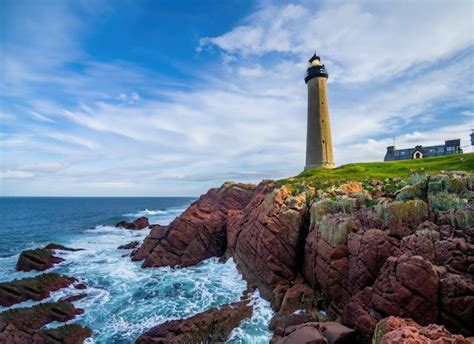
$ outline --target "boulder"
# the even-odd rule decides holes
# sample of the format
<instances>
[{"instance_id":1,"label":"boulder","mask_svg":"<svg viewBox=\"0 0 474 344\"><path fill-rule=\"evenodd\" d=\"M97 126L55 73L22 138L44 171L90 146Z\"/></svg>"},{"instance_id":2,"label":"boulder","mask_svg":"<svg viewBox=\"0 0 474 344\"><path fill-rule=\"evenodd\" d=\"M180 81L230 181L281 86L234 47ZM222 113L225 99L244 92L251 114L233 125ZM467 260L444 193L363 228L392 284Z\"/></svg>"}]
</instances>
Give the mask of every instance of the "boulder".
<instances>
[{"instance_id":1,"label":"boulder","mask_svg":"<svg viewBox=\"0 0 474 344\"><path fill-rule=\"evenodd\" d=\"M6 282L0 283L0 305L6 307L28 300L39 301L49 297L51 292L67 287L77 281L73 278L57 274L58 273L46 273L37 276Z\"/></svg>"},{"instance_id":2,"label":"boulder","mask_svg":"<svg viewBox=\"0 0 474 344\"><path fill-rule=\"evenodd\" d=\"M451 331L462 334L466 336L474 336L474 278L470 275L461 275L448 273L443 276L440 281L440 306L440 322L444 324Z\"/></svg>"},{"instance_id":3,"label":"boulder","mask_svg":"<svg viewBox=\"0 0 474 344\"><path fill-rule=\"evenodd\" d=\"M206 311L185 319L179 320L168 321L149 330L140 336L136 342L137 344L152 343L220 343L226 341L232 330L239 325L242 320L248 318L252 315L252 307L249 303L249 300L245 300L225 305L219 308Z\"/></svg>"},{"instance_id":4,"label":"boulder","mask_svg":"<svg viewBox=\"0 0 474 344\"><path fill-rule=\"evenodd\" d=\"M392 315L412 318L422 324L427 324L437 322L439 317L438 295L440 286L439 276L437 270L431 263L419 256L403 255L399 257L391 257L387 259L372 287L368 287L351 298L345 306L343 316L343 323L356 328L366 340L371 336L378 321L385 316Z\"/></svg>"},{"instance_id":5,"label":"boulder","mask_svg":"<svg viewBox=\"0 0 474 344\"><path fill-rule=\"evenodd\" d=\"M312 221L309 233L306 239L306 243L304 253L303 272L304 276L313 288L320 288L324 293L328 299L338 302L342 302L350 296L348 289L348 259L349 253L347 243L347 228L346 226L348 217L344 214L329 214L323 215L324 219L320 225Z\"/></svg>"},{"instance_id":6,"label":"boulder","mask_svg":"<svg viewBox=\"0 0 474 344\"><path fill-rule=\"evenodd\" d=\"M407 319L391 316L384 319L379 322L372 341L373 344L425 344L440 343L463 344L469 344L473 342L459 335L455 335L446 330L443 326L432 324L425 326L420 325L411 319Z\"/></svg>"},{"instance_id":7,"label":"boulder","mask_svg":"<svg viewBox=\"0 0 474 344\"><path fill-rule=\"evenodd\" d=\"M132 222L122 221L118 222L115 226L116 227L128 229L133 230L140 230L148 227L149 223L148 218L144 217L140 217Z\"/></svg>"},{"instance_id":8,"label":"boulder","mask_svg":"<svg viewBox=\"0 0 474 344\"><path fill-rule=\"evenodd\" d=\"M56 264L65 260L54 255L56 250L67 251L78 251L83 249L75 249L52 243L51 243L42 248L27 250L23 251L20 255L17 264L17 271L30 271L32 270L43 271L52 267Z\"/></svg>"},{"instance_id":9,"label":"boulder","mask_svg":"<svg viewBox=\"0 0 474 344\"><path fill-rule=\"evenodd\" d=\"M284 329L283 332L273 337L270 343L273 344L301 344L305 343L310 344L350 344L355 342L356 337L355 331L336 322L308 322L306 323L290 326Z\"/></svg>"},{"instance_id":10,"label":"boulder","mask_svg":"<svg viewBox=\"0 0 474 344\"><path fill-rule=\"evenodd\" d=\"M348 268L348 286L350 294L353 295L360 291L367 286L371 286L378 276L381 269L388 257L398 255L398 241L392 237L389 236L388 232L378 229L370 229L349 233L348 240L348 249L349 253Z\"/></svg>"},{"instance_id":11,"label":"boulder","mask_svg":"<svg viewBox=\"0 0 474 344\"><path fill-rule=\"evenodd\" d=\"M124 245L119 246L117 249L133 249L137 247L137 246L141 244L140 243L139 241L133 241L129 243Z\"/></svg>"},{"instance_id":12,"label":"boulder","mask_svg":"<svg viewBox=\"0 0 474 344\"><path fill-rule=\"evenodd\" d=\"M78 325L68 325L52 330L43 328L45 325L55 321L62 322L72 320L75 316L83 313L83 310L75 308L71 303L64 301L60 301L55 303L43 303L32 307L11 309L4 312L0 313L0 342L7 344L26 344L33 343L37 344L56 343L67 343L78 344L83 342L85 338L89 337L92 333L90 329L82 327Z\"/></svg>"},{"instance_id":13,"label":"boulder","mask_svg":"<svg viewBox=\"0 0 474 344\"><path fill-rule=\"evenodd\" d=\"M279 309L286 290L295 278L303 255L305 232L303 224L306 218L306 201L304 193L296 196L291 195L291 190L285 187L278 188L273 183L262 182L258 187L252 201L239 213L233 212L227 224L227 240L228 244L226 256L232 256L239 269L248 283L252 287L258 287L261 297L271 301L275 309Z\"/></svg>"},{"instance_id":14,"label":"boulder","mask_svg":"<svg viewBox=\"0 0 474 344\"><path fill-rule=\"evenodd\" d=\"M132 252L131 255L133 261L139 261L145 259L166 235L167 226L156 225L152 225L151 231L144 240L143 244Z\"/></svg>"},{"instance_id":15,"label":"boulder","mask_svg":"<svg viewBox=\"0 0 474 344\"><path fill-rule=\"evenodd\" d=\"M197 264L205 259L216 256L222 256L227 246L226 220L228 211L243 209L249 202L253 195L254 185L238 184L228 182L218 189L211 189L197 200L184 212L169 225L162 238L154 241L156 245L149 252L141 266L146 267L177 266L189 266ZM134 259L142 258L136 253ZM147 246L151 241L145 241ZM143 254L145 250L139 251Z\"/></svg>"}]
</instances>

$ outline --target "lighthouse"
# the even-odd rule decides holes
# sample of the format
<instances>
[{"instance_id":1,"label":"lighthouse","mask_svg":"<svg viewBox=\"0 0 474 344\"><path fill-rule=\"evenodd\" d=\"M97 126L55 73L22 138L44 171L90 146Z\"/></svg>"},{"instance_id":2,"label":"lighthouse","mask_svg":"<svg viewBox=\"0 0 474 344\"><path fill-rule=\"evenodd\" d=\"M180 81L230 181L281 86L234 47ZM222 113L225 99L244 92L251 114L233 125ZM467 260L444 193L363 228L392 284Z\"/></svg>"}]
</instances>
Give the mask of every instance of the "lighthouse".
<instances>
[{"instance_id":1,"label":"lighthouse","mask_svg":"<svg viewBox=\"0 0 474 344\"><path fill-rule=\"evenodd\" d=\"M326 83L328 76L327 70L321 62L320 57L315 54L309 60L309 64L305 79L307 85L308 95L307 130L306 159L305 170L311 168L315 167L334 168L335 166L333 155L331 134L329 113L327 91Z\"/></svg>"}]
</instances>

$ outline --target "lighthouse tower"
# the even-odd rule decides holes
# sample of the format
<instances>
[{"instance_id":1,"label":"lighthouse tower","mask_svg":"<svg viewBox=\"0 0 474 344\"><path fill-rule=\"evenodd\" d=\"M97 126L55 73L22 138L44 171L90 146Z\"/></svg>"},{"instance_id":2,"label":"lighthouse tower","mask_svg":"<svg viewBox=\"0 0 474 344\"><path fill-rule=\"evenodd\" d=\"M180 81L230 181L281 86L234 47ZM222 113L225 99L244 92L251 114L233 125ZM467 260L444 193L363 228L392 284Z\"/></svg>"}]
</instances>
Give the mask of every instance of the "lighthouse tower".
<instances>
[{"instance_id":1,"label":"lighthouse tower","mask_svg":"<svg viewBox=\"0 0 474 344\"><path fill-rule=\"evenodd\" d=\"M321 62L320 57L315 54L310 58L305 80L307 85L308 93L307 133L306 158L305 170L311 168L315 167L334 168L335 166L333 155L328 103L326 83L328 76L327 71Z\"/></svg>"}]
</instances>

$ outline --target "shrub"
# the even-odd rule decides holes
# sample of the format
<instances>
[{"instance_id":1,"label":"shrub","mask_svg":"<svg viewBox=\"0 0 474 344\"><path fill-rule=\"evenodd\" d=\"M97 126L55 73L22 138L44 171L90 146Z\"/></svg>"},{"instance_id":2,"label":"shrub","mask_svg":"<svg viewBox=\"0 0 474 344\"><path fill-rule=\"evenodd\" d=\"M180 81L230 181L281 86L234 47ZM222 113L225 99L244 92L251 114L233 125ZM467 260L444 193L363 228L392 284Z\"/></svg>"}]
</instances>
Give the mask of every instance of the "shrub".
<instances>
[{"instance_id":1,"label":"shrub","mask_svg":"<svg viewBox=\"0 0 474 344\"><path fill-rule=\"evenodd\" d=\"M428 207L427 203L421 200L410 200L406 202L399 202L397 201L390 204L388 206L387 222L389 227L395 226L401 223L403 223L412 227L416 226L422 222L428 219Z\"/></svg>"},{"instance_id":2,"label":"shrub","mask_svg":"<svg viewBox=\"0 0 474 344\"><path fill-rule=\"evenodd\" d=\"M324 240L334 246L339 245L346 244L348 238L349 228L348 224L349 216L344 214L328 214L321 217L317 223L317 228Z\"/></svg>"},{"instance_id":3,"label":"shrub","mask_svg":"<svg viewBox=\"0 0 474 344\"><path fill-rule=\"evenodd\" d=\"M429 197L429 202L433 210L437 214L446 211L453 212L466 206L468 202L467 200L458 196L458 195L446 192L440 192L439 194L433 195Z\"/></svg>"}]
</instances>

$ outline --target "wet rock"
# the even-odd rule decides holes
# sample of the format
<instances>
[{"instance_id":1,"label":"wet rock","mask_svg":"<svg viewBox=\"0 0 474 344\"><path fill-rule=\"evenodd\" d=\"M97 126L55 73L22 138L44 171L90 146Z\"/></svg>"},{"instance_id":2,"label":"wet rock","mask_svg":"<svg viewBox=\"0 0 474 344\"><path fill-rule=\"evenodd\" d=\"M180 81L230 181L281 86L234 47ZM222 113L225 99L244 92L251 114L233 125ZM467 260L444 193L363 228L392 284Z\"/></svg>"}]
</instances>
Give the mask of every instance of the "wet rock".
<instances>
[{"instance_id":1,"label":"wet rock","mask_svg":"<svg viewBox=\"0 0 474 344\"><path fill-rule=\"evenodd\" d=\"M60 299L59 300L59 301L74 302L82 299L88 296L86 295L88 294L83 293L81 294L80 294L69 296L64 297Z\"/></svg>"},{"instance_id":2,"label":"wet rock","mask_svg":"<svg viewBox=\"0 0 474 344\"><path fill-rule=\"evenodd\" d=\"M84 290L82 289L87 289L87 286L83 283L79 283L75 285L75 288L77 289Z\"/></svg>"},{"instance_id":3,"label":"wet rock","mask_svg":"<svg viewBox=\"0 0 474 344\"><path fill-rule=\"evenodd\" d=\"M225 341L233 329L238 326L242 320L252 316L252 306L249 305L249 301L245 300L225 305L219 308L209 310L205 312L199 313L187 319L168 321L149 330L140 336L136 342L137 344L152 343L220 343Z\"/></svg>"},{"instance_id":4,"label":"wet rock","mask_svg":"<svg viewBox=\"0 0 474 344\"><path fill-rule=\"evenodd\" d=\"M18 260L17 265L17 271L30 271L32 270L43 271L52 267L56 264L65 260L54 255L56 250L75 251L82 250L80 249L75 249L52 243L51 243L44 247L32 250L26 250L21 253Z\"/></svg>"},{"instance_id":5,"label":"wet rock","mask_svg":"<svg viewBox=\"0 0 474 344\"><path fill-rule=\"evenodd\" d=\"M375 344L423 344L440 343L463 344L468 344L472 342L462 336L452 334L442 326L431 324L426 326L422 326L410 319L405 319L392 316L380 321L377 326L372 343Z\"/></svg>"},{"instance_id":6,"label":"wet rock","mask_svg":"<svg viewBox=\"0 0 474 344\"><path fill-rule=\"evenodd\" d=\"M273 184L268 182L262 182L258 187L252 201L239 213L233 213L227 225L228 246L226 255L232 256L239 269L250 286L258 287L261 297L271 301L276 310L280 308L283 296L296 276L299 262L302 260L305 234L303 225L306 214L306 206L305 193L293 197L290 190L286 187L278 188Z\"/></svg>"},{"instance_id":7,"label":"wet rock","mask_svg":"<svg viewBox=\"0 0 474 344\"><path fill-rule=\"evenodd\" d=\"M141 244L140 243L139 241L133 241L129 243L124 245L119 246L118 249L133 249L137 247L137 246Z\"/></svg>"},{"instance_id":8,"label":"wet rock","mask_svg":"<svg viewBox=\"0 0 474 344\"><path fill-rule=\"evenodd\" d=\"M92 336L92 332L89 328L76 324L68 324L52 329L46 329L41 331L40 334L43 339L45 344L80 344L84 343L85 339ZM38 344L42 342L39 340Z\"/></svg>"},{"instance_id":9,"label":"wet rock","mask_svg":"<svg viewBox=\"0 0 474 344\"><path fill-rule=\"evenodd\" d=\"M168 226L163 238L155 240L156 246L152 248L142 264L143 267L179 266L189 266L197 264L203 260L215 256L219 257L223 255L227 245L226 221L228 210L239 210L244 208L253 196L254 185L238 184L228 182L218 189L210 189L206 194L202 196ZM138 250L134 256L136 260L142 256L145 250ZM144 245L149 245L150 241L145 241Z\"/></svg>"},{"instance_id":10,"label":"wet rock","mask_svg":"<svg viewBox=\"0 0 474 344\"><path fill-rule=\"evenodd\" d=\"M167 226L156 225L152 225L151 231L144 240L141 246L132 252L131 256L133 261L139 261L145 259L166 235Z\"/></svg>"},{"instance_id":11,"label":"wet rock","mask_svg":"<svg viewBox=\"0 0 474 344\"><path fill-rule=\"evenodd\" d=\"M115 226L116 227L128 229L133 230L140 230L148 227L149 223L148 218L144 217L140 217L132 222L122 221L118 222Z\"/></svg>"},{"instance_id":12,"label":"wet rock","mask_svg":"<svg viewBox=\"0 0 474 344\"><path fill-rule=\"evenodd\" d=\"M72 320L75 316L83 313L83 310L75 308L71 303L63 301L53 303L43 303L32 307L11 309L4 312L0 313L0 342L6 344L53 343L57 342L62 343L80 343L87 337L91 335L91 330L74 326L64 327L54 330L47 330L43 328L46 324L56 321L61 322ZM54 338L60 338L59 342Z\"/></svg>"},{"instance_id":13,"label":"wet rock","mask_svg":"<svg viewBox=\"0 0 474 344\"><path fill-rule=\"evenodd\" d=\"M17 264L17 271L30 271L32 270L43 271L52 267L56 264L65 260L54 255L52 250L47 249L39 249L29 250L23 251L20 255Z\"/></svg>"},{"instance_id":14,"label":"wet rock","mask_svg":"<svg viewBox=\"0 0 474 344\"><path fill-rule=\"evenodd\" d=\"M0 283L0 305L6 307L28 300L40 301L50 296L51 292L67 287L77 281L73 278L57 274L58 273L46 273L33 277L15 280L13 281Z\"/></svg>"}]
</instances>

